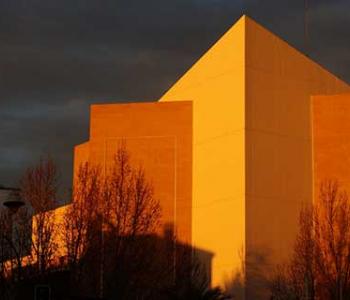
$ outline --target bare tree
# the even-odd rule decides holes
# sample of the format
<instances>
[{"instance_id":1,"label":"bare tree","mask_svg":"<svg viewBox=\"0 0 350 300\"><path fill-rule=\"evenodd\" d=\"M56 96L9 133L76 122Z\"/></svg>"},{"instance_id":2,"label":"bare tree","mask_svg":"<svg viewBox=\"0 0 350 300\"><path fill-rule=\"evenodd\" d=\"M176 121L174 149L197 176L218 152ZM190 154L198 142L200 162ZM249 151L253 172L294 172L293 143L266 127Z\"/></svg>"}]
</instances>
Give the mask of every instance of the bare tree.
<instances>
[{"instance_id":1,"label":"bare tree","mask_svg":"<svg viewBox=\"0 0 350 300\"><path fill-rule=\"evenodd\" d=\"M0 289L1 299L6 299L15 293L17 283L24 279L27 274L26 269L28 262L28 256L30 253L30 215L26 207L22 207L17 212L13 212L3 209L0 212Z\"/></svg>"},{"instance_id":2,"label":"bare tree","mask_svg":"<svg viewBox=\"0 0 350 300\"><path fill-rule=\"evenodd\" d=\"M315 299L315 277L316 275L314 254L315 252L314 225L313 206L305 206L300 210L299 221L299 231L296 238L294 249L294 254L291 263L289 273L289 280L293 287L294 293L301 299L306 298L311 300Z\"/></svg>"},{"instance_id":3,"label":"bare tree","mask_svg":"<svg viewBox=\"0 0 350 300\"><path fill-rule=\"evenodd\" d=\"M299 231L296 241L293 254L287 267L274 278L272 288L273 299L328 299L341 300L350 298L350 204L346 192L340 189L337 181L331 180L326 180L321 183L318 201L310 207L302 209L299 219ZM284 284L284 290L289 292L284 294L280 292L281 290L276 289L276 284L278 280Z\"/></svg>"},{"instance_id":4,"label":"bare tree","mask_svg":"<svg viewBox=\"0 0 350 300\"><path fill-rule=\"evenodd\" d=\"M166 234L163 239L159 234L159 229L161 213L160 204L142 166L135 166L131 160L125 144L123 143L117 148L113 163L102 172L101 166L93 166L87 163L81 165L75 179L72 194L72 203L60 211L64 212L62 217L53 210L56 206L57 178L57 169L51 159L41 159L37 165L27 170L21 180L21 196L30 203L34 211L29 259L38 273L34 273L53 281L48 272L59 254L65 254L64 266L70 271L72 283L79 296L107 296L122 299L167 299L172 296L179 300L189 295L204 296L197 299L224 299L221 291L208 289L206 281L199 281L199 285L192 284L196 269L192 263L192 250L190 246L177 243L173 234ZM0 280L9 278L7 272L8 268L3 264L7 251L1 244L9 244L6 230L0 232L0 253L1 257ZM23 211L16 216L18 223L23 222L23 226L17 226L19 239L11 247L25 246L25 238L20 235L23 231L27 212ZM22 271L23 253L16 249L15 258L11 263L14 269ZM4 215L0 220L1 229L6 228L8 215ZM164 287L170 288L175 294L165 294ZM174 265L175 260L180 263ZM16 276L20 280L22 276ZM177 288L181 289L177 294ZM60 240L56 239L59 234ZM191 280L191 284L186 280Z\"/></svg>"},{"instance_id":5,"label":"bare tree","mask_svg":"<svg viewBox=\"0 0 350 300\"><path fill-rule=\"evenodd\" d=\"M325 299L326 295L332 299L348 299L350 296L350 206L346 192L339 189L337 181L325 181L321 186L319 203L315 205L314 214L315 261L317 272L317 282L320 295Z\"/></svg>"},{"instance_id":6,"label":"bare tree","mask_svg":"<svg viewBox=\"0 0 350 300\"><path fill-rule=\"evenodd\" d=\"M154 247L145 236L154 234L160 219L160 203L154 196L153 188L146 176L142 167L135 167L131 161L125 143L121 143L116 152L113 162L102 174L100 166L93 166L87 163L81 165L76 176L72 196L72 203L65 213L63 230L64 242L67 254L69 268L74 274L74 280L86 282L91 281L88 288L95 286L101 296L109 289L119 290L119 294L125 293L140 280L141 274L145 273L145 269L150 267L152 254L147 252L146 247ZM89 278L81 278L84 271L90 274ZM99 271L90 272L94 268Z\"/></svg>"},{"instance_id":7,"label":"bare tree","mask_svg":"<svg viewBox=\"0 0 350 300\"><path fill-rule=\"evenodd\" d=\"M153 188L150 182L146 179L145 172L142 166L136 167L131 164L130 157L124 142L118 148L112 166L107 171L105 182L103 208L106 219L106 225L110 227L117 237L127 236L133 236L142 234L153 233L158 226L160 215L160 205L158 200L154 196Z\"/></svg>"},{"instance_id":8,"label":"bare tree","mask_svg":"<svg viewBox=\"0 0 350 300\"><path fill-rule=\"evenodd\" d=\"M144 278L152 266L154 259L153 253L155 252L153 239L147 238L147 235L154 234L159 223L161 214L159 201L155 198L152 185L146 177L145 172L142 166L137 167L132 163L128 152L125 143L121 143L117 148L113 163L106 171L104 183L102 213L104 232L103 248L106 253L101 255L103 270L104 274L114 274L108 280L110 288L118 291L118 296L123 299L131 297L130 292L137 290L138 283L144 282Z\"/></svg>"},{"instance_id":9,"label":"bare tree","mask_svg":"<svg viewBox=\"0 0 350 300\"><path fill-rule=\"evenodd\" d=\"M11 283L9 279L10 271L8 265L8 261L10 257L10 253L8 244L9 228L10 223L8 219L9 215L4 209L1 209L0 214L0 293L1 299L8 299L8 295L10 291L11 287Z\"/></svg>"},{"instance_id":10,"label":"bare tree","mask_svg":"<svg viewBox=\"0 0 350 300\"><path fill-rule=\"evenodd\" d=\"M273 300L300 300L302 299L315 300L315 281L316 277L315 260L315 249L313 209L313 206L308 207L306 206L301 209L299 216L299 231L297 235L294 247L294 250L289 262L283 265L278 265L272 277L270 284L270 288Z\"/></svg>"},{"instance_id":11,"label":"bare tree","mask_svg":"<svg viewBox=\"0 0 350 300\"><path fill-rule=\"evenodd\" d=\"M76 292L79 292L84 271L86 271L86 263L87 257L92 248L96 248L96 242L99 238L100 226L96 223L98 219L99 207L98 203L101 202L102 184L101 174L99 168L90 166L87 162L79 167L78 173L75 179L72 195L72 203L67 208L63 216L63 221L60 233L62 238L64 251L67 257L66 266L70 271L72 280L76 288Z\"/></svg>"},{"instance_id":12,"label":"bare tree","mask_svg":"<svg viewBox=\"0 0 350 300\"><path fill-rule=\"evenodd\" d=\"M57 205L58 171L54 161L49 157L41 158L36 165L27 169L20 180L21 197L30 203L34 213L32 220L33 224L32 229L32 252L33 260L36 264L38 273L42 275L45 273L54 257L57 248L57 244L54 237L57 232L55 218L53 210Z\"/></svg>"},{"instance_id":13,"label":"bare tree","mask_svg":"<svg viewBox=\"0 0 350 300\"><path fill-rule=\"evenodd\" d=\"M11 263L11 270L12 276L16 281L20 281L24 278L26 274L24 269L29 262L30 253L31 249L31 230L30 232L31 216L27 207L21 207L16 213L11 216L12 220L9 222L12 226L12 233L7 236L6 240L10 251Z\"/></svg>"}]
</instances>

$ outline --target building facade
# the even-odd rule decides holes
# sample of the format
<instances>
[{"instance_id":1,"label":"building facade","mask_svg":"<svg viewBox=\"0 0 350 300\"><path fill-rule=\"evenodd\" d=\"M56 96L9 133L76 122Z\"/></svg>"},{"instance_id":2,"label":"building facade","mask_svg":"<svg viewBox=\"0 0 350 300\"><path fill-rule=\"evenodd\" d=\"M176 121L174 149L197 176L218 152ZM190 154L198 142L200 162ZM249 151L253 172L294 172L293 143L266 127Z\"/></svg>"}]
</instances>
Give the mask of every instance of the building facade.
<instances>
[{"instance_id":1,"label":"building facade","mask_svg":"<svg viewBox=\"0 0 350 300\"><path fill-rule=\"evenodd\" d=\"M240 295L242 299L266 299L266 284L268 275L278 263L283 263L290 255L298 228L298 217L301 206L316 199L318 186L323 177L338 177L347 188L350 179L347 171L350 163L348 155L350 131L350 86L318 65L248 17L244 16L197 61L159 100L154 102L96 105L91 105L90 140L74 148L74 174L82 163L87 162L100 165L105 171L112 162L118 143L124 140L134 162L142 165L154 186L155 195L162 205L162 226L172 226L178 240L214 254L211 271L212 285L228 286L240 277L236 274L244 273Z\"/></svg>"}]
</instances>

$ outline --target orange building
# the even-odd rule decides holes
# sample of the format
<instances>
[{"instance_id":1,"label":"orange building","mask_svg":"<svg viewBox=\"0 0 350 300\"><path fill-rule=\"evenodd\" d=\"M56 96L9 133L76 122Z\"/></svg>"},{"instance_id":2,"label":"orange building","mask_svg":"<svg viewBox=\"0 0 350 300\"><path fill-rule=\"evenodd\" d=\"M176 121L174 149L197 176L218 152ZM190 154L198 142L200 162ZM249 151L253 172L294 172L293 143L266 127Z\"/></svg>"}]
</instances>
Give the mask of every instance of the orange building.
<instances>
[{"instance_id":1,"label":"orange building","mask_svg":"<svg viewBox=\"0 0 350 300\"><path fill-rule=\"evenodd\" d=\"M163 224L172 224L179 240L214 254L212 270L212 284L224 286L235 281L240 271L246 280L237 280L245 287L235 293L238 299L266 299L265 285L268 275L276 264L284 262L290 254L298 227L298 216L301 205L312 201L319 179L329 174L349 183L347 170L350 163L346 150L350 149L349 130L350 96L316 96L350 93L350 86L321 67L249 18L244 16L192 66L157 102L143 103L92 105L91 110L90 140L75 147L75 173L79 164L85 161L96 163L105 168L111 163L117 144L124 139L134 162L142 164L154 185L155 195L161 202L163 214Z\"/></svg>"},{"instance_id":2,"label":"orange building","mask_svg":"<svg viewBox=\"0 0 350 300\"><path fill-rule=\"evenodd\" d=\"M155 190L155 197L160 201L162 209L162 225L176 224L177 235L181 237L182 242L191 243L191 218L192 212L191 207L192 185L192 102L183 101L178 103L141 103L102 105L92 105L91 112L90 141L75 147L74 166L76 171L82 162L87 161L95 165L101 165L103 170L113 161L114 156L121 141L125 142L128 151L134 164L142 165ZM164 231L160 227L160 232Z\"/></svg>"},{"instance_id":3,"label":"orange building","mask_svg":"<svg viewBox=\"0 0 350 300\"><path fill-rule=\"evenodd\" d=\"M336 180L343 189L350 193L350 174L349 170L350 162L350 98L350 94L316 96L312 97L312 130L313 152L313 163L314 199L318 198L319 187L323 180L327 179Z\"/></svg>"}]
</instances>

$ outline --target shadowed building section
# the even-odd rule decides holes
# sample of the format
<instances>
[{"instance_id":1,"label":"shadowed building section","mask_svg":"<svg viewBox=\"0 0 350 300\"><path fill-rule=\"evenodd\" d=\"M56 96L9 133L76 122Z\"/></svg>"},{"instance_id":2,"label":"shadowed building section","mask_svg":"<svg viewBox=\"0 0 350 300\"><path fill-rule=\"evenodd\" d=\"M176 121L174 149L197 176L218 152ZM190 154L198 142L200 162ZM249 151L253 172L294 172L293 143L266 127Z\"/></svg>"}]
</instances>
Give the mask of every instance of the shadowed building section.
<instances>
[{"instance_id":1,"label":"shadowed building section","mask_svg":"<svg viewBox=\"0 0 350 300\"><path fill-rule=\"evenodd\" d=\"M318 199L320 186L324 180L337 180L342 189L345 189L349 194L350 190L350 101L350 94L341 94L343 95L319 96L312 97L312 130L313 152L314 188L314 199Z\"/></svg>"},{"instance_id":2,"label":"shadowed building section","mask_svg":"<svg viewBox=\"0 0 350 300\"><path fill-rule=\"evenodd\" d=\"M320 94L335 94L349 91L349 86L277 37L250 19L246 17L246 89L245 108L246 120L245 124L246 146L246 241L247 299L259 299L258 287L265 284L264 279L260 274L267 275L276 263L283 263L289 256L293 248L301 204L312 202L313 188L310 96ZM257 264L256 258L260 260L265 256L262 264ZM258 267L261 272L256 273Z\"/></svg>"}]
</instances>

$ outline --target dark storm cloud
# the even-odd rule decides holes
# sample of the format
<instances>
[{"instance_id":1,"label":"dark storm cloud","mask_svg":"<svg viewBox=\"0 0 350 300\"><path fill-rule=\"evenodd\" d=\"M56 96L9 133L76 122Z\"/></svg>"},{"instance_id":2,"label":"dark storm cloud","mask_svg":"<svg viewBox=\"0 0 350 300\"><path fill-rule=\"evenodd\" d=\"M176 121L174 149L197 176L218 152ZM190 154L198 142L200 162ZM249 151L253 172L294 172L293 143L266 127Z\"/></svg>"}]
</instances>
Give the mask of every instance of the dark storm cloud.
<instances>
[{"instance_id":1,"label":"dark storm cloud","mask_svg":"<svg viewBox=\"0 0 350 300\"><path fill-rule=\"evenodd\" d=\"M85 135L88 128L88 124L86 116L88 112L85 101L79 100L73 100L71 101L66 101L60 105L35 105L30 109L9 108L0 112L0 134L2 141L0 148L1 159L0 162L1 177L3 184L12 184L20 172L34 161L39 159L42 154L51 154L58 162L61 168L63 185L67 186L70 180L70 176L66 176L71 172L72 146L82 141L82 137Z\"/></svg>"},{"instance_id":2,"label":"dark storm cloud","mask_svg":"<svg viewBox=\"0 0 350 300\"><path fill-rule=\"evenodd\" d=\"M2 141L0 145L0 182L11 185L22 169L43 153L48 152L52 153L63 168L63 175L65 183L69 182L73 146L87 139L89 109L89 104L96 102L140 101L157 99L189 65L233 22L232 11L237 19L239 2L229 3L222 1L193 1L185 0L175 1L170 5L161 0L149 1L130 0L126 1L107 0L103 1L80 0L74 1L26 1L13 0L0 2L0 78L1 82L0 97L0 132Z\"/></svg>"},{"instance_id":3,"label":"dark storm cloud","mask_svg":"<svg viewBox=\"0 0 350 300\"><path fill-rule=\"evenodd\" d=\"M348 82L350 82L350 35L349 31L350 25L350 1L346 0L340 1L327 1L323 0L310 12L310 27L311 53L313 57L324 65L330 70Z\"/></svg>"},{"instance_id":4,"label":"dark storm cloud","mask_svg":"<svg viewBox=\"0 0 350 300\"><path fill-rule=\"evenodd\" d=\"M3 2L0 11L3 16L0 28L0 36L3 42L1 49L1 64L3 85L5 89L1 91L3 97L27 97L31 95L36 98L45 92L55 96L51 101L56 98L57 93L68 93L77 97L98 97L114 96L130 98L129 92L133 93L132 98L153 98L155 94L160 95L162 91L159 87L158 80L146 85L137 90L130 88L130 78L169 77L168 71L161 76L157 75L168 68L172 74L174 67L187 65L198 53L198 49L205 47L212 41L212 37L222 33L222 25L225 19L227 24L232 23L232 14L228 11L235 9L236 5L221 4L217 1L199 1L179 0L170 5L159 0L149 1L132 0L124 1L109 0L105 1L66 1L57 1L23 2ZM178 65L177 60L184 61ZM20 85L20 89L15 88Z\"/></svg>"},{"instance_id":5,"label":"dark storm cloud","mask_svg":"<svg viewBox=\"0 0 350 300\"><path fill-rule=\"evenodd\" d=\"M286 0L282 1L270 0L247 0L247 8L248 14L288 42L293 46L307 54L314 60L344 80L350 83L350 36L349 32L350 24L350 0L308 0L308 23L309 39L305 48L304 29L305 14L304 5L304 0Z\"/></svg>"},{"instance_id":6,"label":"dark storm cloud","mask_svg":"<svg viewBox=\"0 0 350 300\"><path fill-rule=\"evenodd\" d=\"M298 48L303 49L303 0L241 0L47 0L0 0L0 184L12 184L25 166L45 152L50 152L62 167L63 178L66 186L70 181L70 173L72 161L72 147L87 139L89 110L89 104L99 102L141 101L158 99L173 83L183 73L245 12ZM312 44L310 55L345 79L350 80L349 43L346 31L349 26L349 1L311 0L310 19L310 29Z\"/></svg>"}]
</instances>

